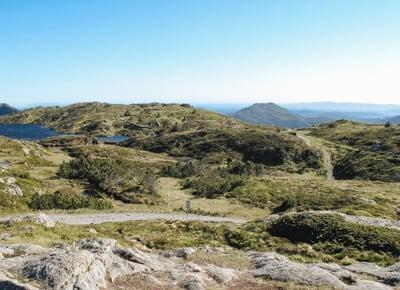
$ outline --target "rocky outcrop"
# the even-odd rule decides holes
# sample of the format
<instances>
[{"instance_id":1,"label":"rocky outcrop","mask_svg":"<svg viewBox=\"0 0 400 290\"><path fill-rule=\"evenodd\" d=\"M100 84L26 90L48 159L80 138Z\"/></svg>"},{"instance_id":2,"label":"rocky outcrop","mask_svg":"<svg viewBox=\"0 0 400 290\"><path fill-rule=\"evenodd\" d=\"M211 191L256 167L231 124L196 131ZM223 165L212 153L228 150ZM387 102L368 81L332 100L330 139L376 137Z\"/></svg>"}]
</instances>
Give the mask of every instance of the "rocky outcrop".
<instances>
[{"instance_id":1,"label":"rocky outcrop","mask_svg":"<svg viewBox=\"0 0 400 290\"><path fill-rule=\"evenodd\" d=\"M373 267L373 272L361 271L359 267L353 268L351 266L345 267L335 264L317 263L319 264L304 264L291 261L284 256L274 253L250 253L251 258L255 264L255 269L250 272L256 277L261 277L278 281L290 282L303 285L326 286L339 289L346 289L353 290L357 289L384 290L391 289L394 284L394 272L387 276L379 276L379 282L373 280L378 276L368 279L363 275L357 274L366 274L370 275L375 272L377 273L390 271L390 267L384 268L371 264L365 268L370 269ZM385 280L386 277L392 277L392 280ZM396 272L399 276L400 272Z\"/></svg>"},{"instance_id":2,"label":"rocky outcrop","mask_svg":"<svg viewBox=\"0 0 400 290\"><path fill-rule=\"evenodd\" d=\"M1 184L5 187L5 191L9 193L10 195L15 196L19 196L19 197L23 196L23 192L21 188L18 186L16 182L17 182L16 178L12 177L0 177L0 184Z\"/></svg>"},{"instance_id":3,"label":"rocky outcrop","mask_svg":"<svg viewBox=\"0 0 400 290\"><path fill-rule=\"evenodd\" d=\"M238 281L252 279L263 279L286 282L293 284L318 287L325 286L332 288L351 290L362 289L387 290L400 285L400 263L387 267L381 267L368 263L357 263L347 266L342 266L332 263L323 263L305 264L292 261L285 257L274 252L264 253L253 252L248 254L254 265L251 269L238 270L205 263L197 263L194 254L198 251L202 251L209 256L213 254L204 248L184 248L166 252L156 253L138 249L121 247L115 240L105 239L84 239L69 245L63 245L53 248L45 248L28 244L0 245L0 289L18 289L29 290L44 289L73 290L77 289L84 290L106 289L123 279L127 277L141 277L146 285L153 285L153 289L177 289L200 290L219 287L229 289L230 285ZM219 255L223 253L218 250Z\"/></svg>"},{"instance_id":4,"label":"rocky outcrop","mask_svg":"<svg viewBox=\"0 0 400 290\"><path fill-rule=\"evenodd\" d=\"M134 249L122 248L115 240L101 239L84 239L70 245L65 245L52 249L38 248L32 254L21 250L24 254L15 256L15 245L4 245L0 250L6 254L0 261L0 271L10 273L8 277L21 277L37 284L42 288L62 290L85 289L92 290L104 288L121 276L144 273L149 283L158 284L166 283L186 289L200 290L205 289L208 284L225 284L236 277L236 271L211 265L201 266L194 263L189 263L183 258L172 256L168 259L165 255L145 252ZM157 279L156 273L161 273L167 280L162 282ZM16 286L21 282L14 280Z\"/></svg>"},{"instance_id":5,"label":"rocky outcrop","mask_svg":"<svg viewBox=\"0 0 400 290\"><path fill-rule=\"evenodd\" d=\"M47 228L54 227L55 223L50 217L43 213L38 213L36 214L30 214L23 216L19 216L11 218L6 221L5 220L5 224L9 226L16 223L29 222L34 223L40 225L42 225Z\"/></svg>"}]
</instances>

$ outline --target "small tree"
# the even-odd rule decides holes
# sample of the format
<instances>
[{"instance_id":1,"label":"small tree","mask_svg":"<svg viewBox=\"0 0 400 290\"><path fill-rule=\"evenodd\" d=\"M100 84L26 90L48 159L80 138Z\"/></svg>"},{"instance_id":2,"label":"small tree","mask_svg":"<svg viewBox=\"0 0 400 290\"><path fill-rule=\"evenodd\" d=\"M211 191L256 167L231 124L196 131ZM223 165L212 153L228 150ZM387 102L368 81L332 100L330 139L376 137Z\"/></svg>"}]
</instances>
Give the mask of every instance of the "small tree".
<instances>
[{"instance_id":1,"label":"small tree","mask_svg":"<svg viewBox=\"0 0 400 290\"><path fill-rule=\"evenodd\" d=\"M390 121L389 121L385 123L385 128L389 128L393 126L392 125Z\"/></svg>"}]
</instances>

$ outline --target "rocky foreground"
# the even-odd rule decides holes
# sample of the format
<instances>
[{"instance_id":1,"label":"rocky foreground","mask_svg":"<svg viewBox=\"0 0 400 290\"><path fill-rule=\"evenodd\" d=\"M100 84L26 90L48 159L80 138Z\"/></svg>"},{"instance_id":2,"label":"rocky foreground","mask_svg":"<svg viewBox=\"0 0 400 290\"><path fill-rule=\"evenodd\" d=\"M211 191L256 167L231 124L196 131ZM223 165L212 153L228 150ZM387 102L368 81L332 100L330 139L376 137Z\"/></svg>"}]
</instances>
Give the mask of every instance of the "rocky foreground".
<instances>
[{"instance_id":1,"label":"rocky foreground","mask_svg":"<svg viewBox=\"0 0 400 290\"><path fill-rule=\"evenodd\" d=\"M265 253L252 252L247 254L253 265L247 269L241 270L225 268L210 264L198 263L187 258L199 251L212 255L218 252L223 254L224 249L200 248L186 248L154 253L134 248L126 248L119 245L115 240L107 239L83 239L72 244L62 245L52 248L45 248L30 244L0 245L0 289L32 290L37 289L58 289L62 290L77 289L112 289L118 278L139 276L143 279L150 289L181 289L200 290L215 286L227 289L236 282L242 280L249 281L259 279L290 282L302 285L326 286L341 289L390 289L400 283L400 263L385 268L367 263L358 263L347 266L340 266L336 264L303 264L290 261L285 257L273 252ZM127 289L140 289L131 284Z\"/></svg>"}]
</instances>

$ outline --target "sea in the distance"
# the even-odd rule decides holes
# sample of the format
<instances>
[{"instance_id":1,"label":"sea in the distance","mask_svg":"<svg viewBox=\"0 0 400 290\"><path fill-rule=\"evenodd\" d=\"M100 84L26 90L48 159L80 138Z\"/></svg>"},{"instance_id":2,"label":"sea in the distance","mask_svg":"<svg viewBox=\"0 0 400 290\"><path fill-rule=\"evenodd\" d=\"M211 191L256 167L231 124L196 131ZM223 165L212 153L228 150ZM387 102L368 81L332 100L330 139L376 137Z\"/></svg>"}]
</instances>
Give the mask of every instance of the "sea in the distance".
<instances>
[{"instance_id":1,"label":"sea in the distance","mask_svg":"<svg viewBox=\"0 0 400 290\"><path fill-rule=\"evenodd\" d=\"M60 133L48 128L39 125L33 124L0 124L0 136L4 136L8 138L13 139L31 141L39 141L51 137L67 135L74 135L70 134ZM100 141L111 143L117 143L122 142L128 139L128 137L121 135L116 135L112 136L107 136L95 137Z\"/></svg>"}]
</instances>

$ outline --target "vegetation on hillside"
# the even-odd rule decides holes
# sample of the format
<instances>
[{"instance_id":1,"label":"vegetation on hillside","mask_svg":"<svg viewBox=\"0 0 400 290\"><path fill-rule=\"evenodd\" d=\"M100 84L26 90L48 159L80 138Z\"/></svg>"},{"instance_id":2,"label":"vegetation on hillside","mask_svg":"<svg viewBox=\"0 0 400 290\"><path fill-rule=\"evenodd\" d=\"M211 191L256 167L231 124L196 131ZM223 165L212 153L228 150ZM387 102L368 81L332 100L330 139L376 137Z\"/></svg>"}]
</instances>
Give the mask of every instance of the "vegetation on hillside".
<instances>
[{"instance_id":1,"label":"vegetation on hillside","mask_svg":"<svg viewBox=\"0 0 400 290\"><path fill-rule=\"evenodd\" d=\"M112 209L112 203L105 199L97 198L89 196L85 196L77 194L69 194L58 191L52 194L41 194L43 195L35 194L29 202L29 207L36 210L47 210L54 209L73 210L77 209L86 208L99 210Z\"/></svg>"},{"instance_id":2,"label":"vegetation on hillside","mask_svg":"<svg viewBox=\"0 0 400 290\"><path fill-rule=\"evenodd\" d=\"M335 157L334 172L334 176L339 179L362 179L377 180L391 182L400 182L400 126L391 126L369 125L347 121L337 121L337 122L318 126L312 130L311 135L317 137L326 139L341 146L341 150L337 151ZM345 151L343 146L346 146Z\"/></svg>"},{"instance_id":3,"label":"vegetation on hillside","mask_svg":"<svg viewBox=\"0 0 400 290\"><path fill-rule=\"evenodd\" d=\"M58 173L60 177L74 179L85 180L90 186L89 190L96 194L100 192L120 200L127 202L133 202L137 201L137 196L141 194L156 194L156 177L154 173L150 168L142 167L138 167L136 163L125 159L97 158L90 158L84 155L81 155L69 162L65 162L61 165Z\"/></svg>"},{"instance_id":4,"label":"vegetation on hillside","mask_svg":"<svg viewBox=\"0 0 400 290\"><path fill-rule=\"evenodd\" d=\"M400 233L399 231L386 228L356 224L345 221L343 217L333 214L326 214L320 215L304 213L305 214L298 214L288 215L280 218L269 227L271 234L287 238L293 242L305 242L313 244L324 243L336 244L329 250L334 251L342 247L349 247L364 251L371 251L387 253L397 257L400 253Z\"/></svg>"},{"instance_id":5,"label":"vegetation on hillside","mask_svg":"<svg viewBox=\"0 0 400 290\"><path fill-rule=\"evenodd\" d=\"M1 117L0 123L33 123L46 126L58 131L94 135L105 135L122 134L132 138L125 142L124 146L146 150L158 153L165 153L177 157L189 157L197 159L207 158L215 162L236 154L240 154L244 160L250 161L291 171L302 172L309 170L317 171L321 169L320 157L318 153L307 146L300 139L277 128L271 127L247 125L238 120L202 110L193 108L189 105L163 104L156 104L116 105L97 103L84 103L61 107L37 108L23 111L11 116ZM70 142L84 142L89 140L73 140L73 138L65 138L59 141L63 144Z\"/></svg>"}]
</instances>

